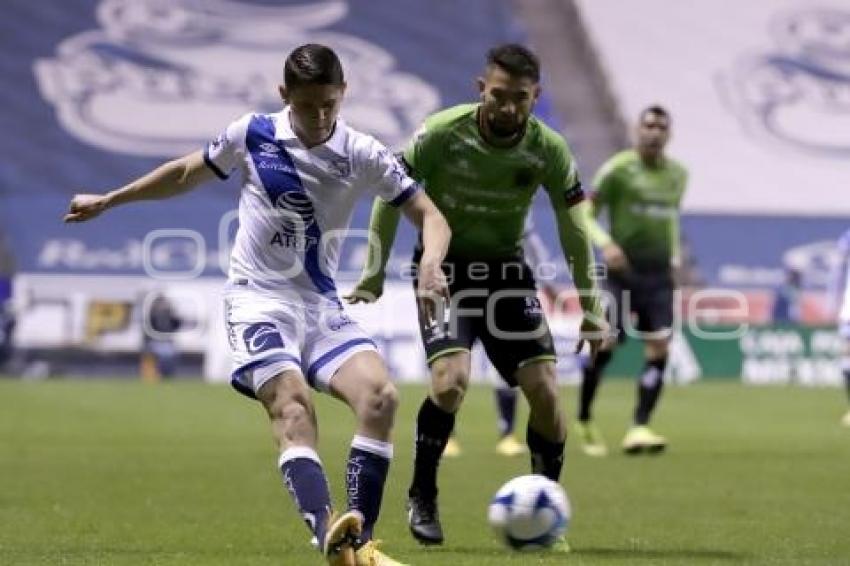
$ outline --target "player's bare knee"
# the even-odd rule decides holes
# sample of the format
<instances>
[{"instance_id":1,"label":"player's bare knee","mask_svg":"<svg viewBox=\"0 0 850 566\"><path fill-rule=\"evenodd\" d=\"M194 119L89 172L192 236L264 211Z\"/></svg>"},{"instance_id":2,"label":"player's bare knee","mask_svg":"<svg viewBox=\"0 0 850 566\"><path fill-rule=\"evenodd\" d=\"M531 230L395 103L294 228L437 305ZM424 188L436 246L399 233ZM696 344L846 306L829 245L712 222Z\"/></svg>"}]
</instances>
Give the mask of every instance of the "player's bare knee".
<instances>
[{"instance_id":1,"label":"player's bare knee","mask_svg":"<svg viewBox=\"0 0 850 566\"><path fill-rule=\"evenodd\" d=\"M534 409L545 409L549 410L559 405L558 396L559 398L558 390L554 383L541 380L533 384L528 388L524 390L530 406Z\"/></svg>"},{"instance_id":2,"label":"player's bare knee","mask_svg":"<svg viewBox=\"0 0 850 566\"><path fill-rule=\"evenodd\" d=\"M398 406L399 398L398 391L394 384L387 382L375 388L370 398L370 402L371 412L376 416L382 418L393 417Z\"/></svg>"},{"instance_id":3,"label":"player's bare knee","mask_svg":"<svg viewBox=\"0 0 850 566\"><path fill-rule=\"evenodd\" d=\"M532 408L549 409L559 406L559 391L557 385L557 376L555 371L554 364L546 363L548 364L538 364L533 368L524 368L519 372L518 379L522 390L529 403Z\"/></svg>"},{"instance_id":4,"label":"player's bare knee","mask_svg":"<svg viewBox=\"0 0 850 566\"><path fill-rule=\"evenodd\" d=\"M297 421L305 418L312 419L314 411L307 386L288 378L277 378L266 387L262 387L258 395L272 421Z\"/></svg>"},{"instance_id":5,"label":"player's bare knee","mask_svg":"<svg viewBox=\"0 0 850 566\"><path fill-rule=\"evenodd\" d=\"M656 360L661 360L669 356L669 349L663 348L650 353L649 359L653 361Z\"/></svg>"},{"instance_id":6,"label":"player's bare knee","mask_svg":"<svg viewBox=\"0 0 850 566\"><path fill-rule=\"evenodd\" d=\"M358 415L361 420L367 423L378 424L378 425L392 423L399 401L398 391L394 384L388 381L370 384L367 386L358 410Z\"/></svg>"},{"instance_id":7,"label":"player's bare knee","mask_svg":"<svg viewBox=\"0 0 850 566\"><path fill-rule=\"evenodd\" d=\"M669 355L669 345L667 341L660 340L648 341L645 348L646 357L651 360L656 360L664 358Z\"/></svg>"},{"instance_id":8,"label":"player's bare knee","mask_svg":"<svg viewBox=\"0 0 850 566\"><path fill-rule=\"evenodd\" d=\"M451 364L447 364L439 367L435 366L432 370L432 396L435 403L443 410L454 413L458 410L463 400L468 384L469 379L468 372L463 368Z\"/></svg>"},{"instance_id":9,"label":"player's bare knee","mask_svg":"<svg viewBox=\"0 0 850 566\"><path fill-rule=\"evenodd\" d=\"M313 408L310 399L306 396L297 394L286 398L276 399L271 408L271 415L274 420L282 421L292 426L300 425L304 423L312 422L313 416Z\"/></svg>"}]
</instances>

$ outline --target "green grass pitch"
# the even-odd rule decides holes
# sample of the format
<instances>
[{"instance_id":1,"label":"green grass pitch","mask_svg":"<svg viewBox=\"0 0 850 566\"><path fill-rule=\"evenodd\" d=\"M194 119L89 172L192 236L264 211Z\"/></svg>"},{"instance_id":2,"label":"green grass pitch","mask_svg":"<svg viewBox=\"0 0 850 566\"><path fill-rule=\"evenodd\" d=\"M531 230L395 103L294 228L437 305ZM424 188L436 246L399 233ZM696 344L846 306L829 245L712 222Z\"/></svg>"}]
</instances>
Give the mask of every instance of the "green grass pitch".
<instances>
[{"instance_id":1,"label":"green grass pitch","mask_svg":"<svg viewBox=\"0 0 850 566\"><path fill-rule=\"evenodd\" d=\"M568 536L575 551L566 557L540 553L517 554L499 546L484 520L489 498L505 480L528 471L526 458L508 460L494 454L495 421L492 397L488 387L472 388L459 419L459 433L465 454L441 466L441 508L448 541L441 549L422 549L407 534L403 504L410 472L413 417L424 392L422 387L404 386L396 434L396 452L377 534L389 555L414 565L591 564L850 564L850 432L837 424L845 403L836 389L748 388L728 382L710 382L683 388L668 388L656 420L657 428L671 438L671 450L663 456L630 458L615 452L606 459L588 459L570 441L563 480L575 509ZM24 383L0 379L0 565L321 565L275 471L276 456L261 409L225 387L192 382L151 386L123 381ZM343 463L352 429L347 409L327 397L319 396L321 452L337 502L342 502ZM612 446L619 442L632 404L632 383L616 380L602 386L597 419ZM567 388L564 401L572 414L577 391Z\"/></svg>"}]
</instances>

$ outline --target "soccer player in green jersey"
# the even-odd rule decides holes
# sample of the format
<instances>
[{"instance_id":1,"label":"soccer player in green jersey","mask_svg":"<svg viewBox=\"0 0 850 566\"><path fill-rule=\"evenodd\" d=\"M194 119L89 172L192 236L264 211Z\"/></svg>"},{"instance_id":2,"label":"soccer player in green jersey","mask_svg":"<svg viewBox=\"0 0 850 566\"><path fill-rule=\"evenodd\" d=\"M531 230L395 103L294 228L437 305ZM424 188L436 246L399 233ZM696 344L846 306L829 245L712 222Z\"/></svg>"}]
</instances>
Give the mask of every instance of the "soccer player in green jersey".
<instances>
[{"instance_id":1,"label":"soccer player in green jersey","mask_svg":"<svg viewBox=\"0 0 850 566\"><path fill-rule=\"evenodd\" d=\"M623 440L622 447L626 453L659 452L665 449L667 441L647 426L661 394L673 321L673 302L676 273L680 265L679 246L679 207L686 185L687 173L684 167L664 152L670 133L670 115L660 106L651 106L640 112L636 135L636 147L614 155L600 169L595 178L589 227L594 244L600 248L608 270L609 320L617 320L618 341L622 342L629 335L636 335L643 340L646 361L638 382L637 397L632 426ZM602 373L612 357L613 344L585 366L580 393L578 432L586 455L605 456L607 448L591 417L591 409ZM608 211L610 231L606 231L595 221L602 208ZM636 315L636 325L632 326L631 314Z\"/></svg>"},{"instance_id":2,"label":"soccer player in green jersey","mask_svg":"<svg viewBox=\"0 0 850 566\"><path fill-rule=\"evenodd\" d=\"M455 106L430 116L404 153L404 160L446 218L453 234L445 266L451 298L445 319L428 318L420 307L420 329L431 372L431 391L422 404L417 417L413 479L408 498L409 526L414 537L424 544L441 544L444 538L437 508L437 468L469 383L470 349L478 339L504 381L521 389L531 407L526 437L534 472L558 481L562 467L566 430L556 383L554 344L537 296L533 274L523 259L521 242L525 220L533 197L542 184L549 195L557 220L562 244L572 271L585 315L581 329L594 354L608 333L595 287L592 250L586 227L585 204L573 157L563 138L530 114L540 94L538 57L521 45L510 44L493 48L488 54L485 75L479 79L480 103ZM373 274L365 274L350 298L379 296L383 287L384 271L400 216L376 201L370 225L374 240L368 265L379 265ZM414 264L419 261L420 251L414 252Z\"/></svg>"}]
</instances>

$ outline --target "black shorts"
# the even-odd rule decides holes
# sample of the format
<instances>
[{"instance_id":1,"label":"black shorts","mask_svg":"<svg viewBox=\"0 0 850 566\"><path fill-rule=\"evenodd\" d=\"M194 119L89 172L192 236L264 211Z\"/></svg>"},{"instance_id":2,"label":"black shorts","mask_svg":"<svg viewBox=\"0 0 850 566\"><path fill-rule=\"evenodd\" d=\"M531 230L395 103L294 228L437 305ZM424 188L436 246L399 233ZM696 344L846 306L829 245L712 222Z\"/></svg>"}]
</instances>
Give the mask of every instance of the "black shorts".
<instances>
[{"instance_id":1,"label":"black shorts","mask_svg":"<svg viewBox=\"0 0 850 566\"><path fill-rule=\"evenodd\" d=\"M644 333L659 333L671 329L673 322L673 304L674 284L669 270L658 269L650 271L631 271L626 274L617 274L609 271L606 287L609 294L606 298L609 320L616 326L618 341L624 341L628 335L626 328ZM633 324L631 320L633 314L636 320Z\"/></svg>"},{"instance_id":2,"label":"black shorts","mask_svg":"<svg viewBox=\"0 0 850 566\"><path fill-rule=\"evenodd\" d=\"M475 341L480 340L490 361L505 381L512 386L516 385L515 372L529 363L546 360L552 361L556 359L553 340L537 295L535 281L531 270L521 258L492 261L475 261L447 258L443 265L449 284L451 303L442 320L429 322L418 301L420 331L429 367L437 358L459 351L470 351ZM414 290L418 282L414 280Z\"/></svg>"}]
</instances>

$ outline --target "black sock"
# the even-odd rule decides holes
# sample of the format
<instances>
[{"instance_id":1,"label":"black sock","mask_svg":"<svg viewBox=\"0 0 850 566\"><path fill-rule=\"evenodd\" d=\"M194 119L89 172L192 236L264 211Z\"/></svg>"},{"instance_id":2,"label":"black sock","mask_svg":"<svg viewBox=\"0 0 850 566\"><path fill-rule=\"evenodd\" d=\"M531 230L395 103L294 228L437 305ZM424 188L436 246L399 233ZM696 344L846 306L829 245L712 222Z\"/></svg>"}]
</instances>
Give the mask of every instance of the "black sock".
<instances>
[{"instance_id":1,"label":"black sock","mask_svg":"<svg viewBox=\"0 0 850 566\"><path fill-rule=\"evenodd\" d=\"M499 419L498 421L499 433L500 437L504 437L512 433L514 429L516 407L517 405L517 393L515 389L511 388L496 388L495 395Z\"/></svg>"},{"instance_id":2,"label":"black sock","mask_svg":"<svg viewBox=\"0 0 850 566\"><path fill-rule=\"evenodd\" d=\"M532 429L530 424L527 429L527 442L531 456L531 461L532 473L542 475L556 482L559 480L564 460L564 453L565 441L559 442L553 442L548 440L539 433Z\"/></svg>"},{"instance_id":3,"label":"black sock","mask_svg":"<svg viewBox=\"0 0 850 566\"><path fill-rule=\"evenodd\" d=\"M647 425L663 389L663 376L667 361L667 356L654 360L648 360L639 379L637 389L637 404L634 415L634 423L637 425Z\"/></svg>"},{"instance_id":4,"label":"black sock","mask_svg":"<svg viewBox=\"0 0 850 566\"><path fill-rule=\"evenodd\" d=\"M613 356L613 351L599 351L594 361L588 361L587 365L583 368L583 377L580 387L578 420L582 422L587 422L591 420L591 410L598 386L604 371Z\"/></svg>"},{"instance_id":5,"label":"black sock","mask_svg":"<svg viewBox=\"0 0 850 566\"><path fill-rule=\"evenodd\" d=\"M436 498L437 494L436 475L442 453L454 427L455 415L441 410L428 396L421 405L418 415L415 436L414 472L412 481L409 491L409 496L419 496L427 499Z\"/></svg>"}]
</instances>

